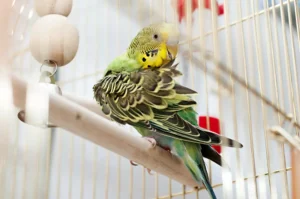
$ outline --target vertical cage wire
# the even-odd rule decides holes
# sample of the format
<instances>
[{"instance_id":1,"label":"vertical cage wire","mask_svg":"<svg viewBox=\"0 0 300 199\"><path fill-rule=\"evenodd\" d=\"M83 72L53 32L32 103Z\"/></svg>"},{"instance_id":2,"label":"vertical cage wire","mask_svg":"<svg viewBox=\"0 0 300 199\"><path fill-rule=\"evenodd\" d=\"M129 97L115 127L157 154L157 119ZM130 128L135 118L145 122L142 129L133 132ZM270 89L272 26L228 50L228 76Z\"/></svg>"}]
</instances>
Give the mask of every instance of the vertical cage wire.
<instances>
[{"instance_id":1,"label":"vertical cage wire","mask_svg":"<svg viewBox=\"0 0 300 199\"><path fill-rule=\"evenodd\" d=\"M258 27L257 16L255 16L252 21L253 21L254 33L255 46L258 76L259 82L259 89L261 93L261 96L265 91L264 80L264 76L263 72L261 68L262 64L261 49L261 37L260 32L257 27ZM270 190L272 195L271 169L270 166L270 161L269 142L267 136L266 115L265 103L261 100L260 107L256 106L257 113L261 107L262 111L263 129L265 143L265 147L264 149L266 154L267 162L267 172L270 174L267 176L269 185L268 190ZM260 198L262 198L266 197L266 192L267 190L266 183L263 178L259 178L259 182ZM256 10L257 6L256 1L251 0L251 6L250 6L253 13L257 11ZM262 158L261 153L259 152L257 154L258 163L261 162ZM261 146L261 145L257 145L257 151L264 151L263 150ZM253 58L249 58L251 59L255 59L254 56ZM257 133L257 137L259 136Z\"/></svg>"},{"instance_id":2,"label":"vertical cage wire","mask_svg":"<svg viewBox=\"0 0 300 199\"><path fill-rule=\"evenodd\" d=\"M278 107L279 105L278 89L277 82L277 78L275 67L274 50L274 46L272 38L271 24L270 17L270 13L272 11L270 11L266 13L265 12L266 20L267 18L266 23L268 34L268 65L270 73L274 75L272 76L271 74L271 79L270 83L274 81L274 87L272 86L271 88L272 92L272 101L276 103ZM278 142L279 152L281 158L280 162L283 168L286 168L286 157L284 151L284 145ZM288 198L288 189L287 185L288 183L287 173L286 170L283 174L284 182L285 182L283 186L285 197ZM282 125L281 120L281 119L279 114L277 114L277 122ZM264 8L267 9L267 2L264 2ZM274 193L275 191L276 193L276 186L272 189ZM281 82L281 80L278 81ZM282 87L281 90L282 92Z\"/></svg>"},{"instance_id":3,"label":"vertical cage wire","mask_svg":"<svg viewBox=\"0 0 300 199\"><path fill-rule=\"evenodd\" d=\"M230 67L231 70L233 70L232 65L233 65L232 54L232 50L230 40L232 36L231 36L229 24L230 19L228 15L230 7L228 6L229 2L228 1L224 1L225 21L226 40L226 44L227 58L226 62ZM236 150L236 157L237 161L236 170L236 196L239 198L245 198L244 191L244 187L243 172L240 161L240 154L239 150ZM231 84L231 90L233 94L232 93L231 100L231 106L233 107L234 137L237 140L239 140L238 130L237 123L237 112L236 108L235 85L234 87L235 82L233 78L231 77L230 76ZM240 8L240 1L238 1L239 7ZM240 11L238 15L241 15ZM241 10L240 9L236 9L239 10Z\"/></svg>"}]
</instances>

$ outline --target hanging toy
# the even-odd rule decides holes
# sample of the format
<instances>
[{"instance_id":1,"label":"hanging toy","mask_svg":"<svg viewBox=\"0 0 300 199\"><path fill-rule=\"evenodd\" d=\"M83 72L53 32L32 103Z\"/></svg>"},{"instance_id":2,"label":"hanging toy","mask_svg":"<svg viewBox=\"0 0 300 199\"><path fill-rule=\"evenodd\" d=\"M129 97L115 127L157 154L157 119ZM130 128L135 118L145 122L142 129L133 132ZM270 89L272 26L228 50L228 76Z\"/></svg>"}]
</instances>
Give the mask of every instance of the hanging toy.
<instances>
[{"instance_id":1,"label":"hanging toy","mask_svg":"<svg viewBox=\"0 0 300 199\"><path fill-rule=\"evenodd\" d=\"M66 17L59 15L55 14L51 14L45 16L41 18L33 25L31 33L30 43L30 47L31 53L36 60L41 63L44 63L45 60L50 60L55 62L59 67L64 66L71 62L75 56L77 52L79 43L79 37L78 30L73 25L69 23Z\"/></svg>"},{"instance_id":2,"label":"hanging toy","mask_svg":"<svg viewBox=\"0 0 300 199\"><path fill-rule=\"evenodd\" d=\"M25 110L19 111L18 118L25 123L44 128L52 128L56 126L53 124L49 123L48 119L49 105L49 94L55 94L62 95L61 89L56 85L54 77L57 71L58 67L65 66L73 60L78 50L79 40L79 35L78 31L66 18L70 13L72 9L72 0L59 1L53 0L35 0L35 7L37 14L42 17L33 25L31 32L30 45L30 50L32 55L38 62L42 64L40 69L41 75L38 84L28 86L26 100L27 101ZM48 71L41 71L44 65L55 67L54 72L52 73Z\"/></svg>"},{"instance_id":3,"label":"hanging toy","mask_svg":"<svg viewBox=\"0 0 300 199\"><path fill-rule=\"evenodd\" d=\"M72 5L73 1L71 0L59 0L61 1L55 0L34 0L34 6L37 13L40 17L51 14L57 14L62 15L66 17L70 14L72 9Z\"/></svg>"},{"instance_id":4,"label":"hanging toy","mask_svg":"<svg viewBox=\"0 0 300 199\"><path fill-rule=\"evenodd\" d=\"M185 6L186 4L186 0L174 0L173 2L175 2L177 1L177 5L173 3L173 7L177 8L178 18L179 16L179 22L183 21L182 20L186 15L186 10ZM216 1L217 13L219 15L223 15L224 13L224 5L219 5ZM191 1L192 5L192 13L199 7L198 2L198 0L193 0ZM203 0L204 5L202 6L207 9L211 9L211 0Z\"/></svg>"},{"instance_id":5,"label":"hanging toy","mask_svg":"<svg viewBox=\"0 0 300 199\"><path fill-rule=\"evenodd\" d=\"M220 126L219 119L214 117L208 117L209 123L207 121L207 116L199 116L198 121L199 126L202 128L208 129L213 132L219 134L220 134ZM215 145L212 146L220 155L221 151L221 147L218 145L213 146Z\"/></svg>"}]
</instances>

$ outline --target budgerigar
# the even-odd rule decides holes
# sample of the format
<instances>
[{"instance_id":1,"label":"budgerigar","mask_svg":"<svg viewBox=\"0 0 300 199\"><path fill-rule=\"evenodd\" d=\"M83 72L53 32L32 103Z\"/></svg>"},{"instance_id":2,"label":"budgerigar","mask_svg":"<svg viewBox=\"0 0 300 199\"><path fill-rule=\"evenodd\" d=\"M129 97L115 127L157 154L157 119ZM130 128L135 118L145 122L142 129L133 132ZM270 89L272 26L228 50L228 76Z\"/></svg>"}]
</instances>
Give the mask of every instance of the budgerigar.
<instances>
[{"instance_id":1,"label":"budgerigar","mask_svg":"<svg viewBox=\"0 0 300 199\"><path fill-rule=\"evenodd\" d=\"M178 49L179 36L179 31L174 24L168 23L157 23L148 26L142 29L136 36L132 41L126 53L129 58L138 61L142 68L160 67L162 65L167 63L176 57Z\"/></svg>"},{"instance_id":2,"label":"budgerigar","mask_svg":"<svg viewBox=\"0 0 300 199\"><path fill-rule=\"evenodd\" d=\"M150 25L142 29L136 36L132 41L129 47L126 52L129 58L137 61L141 64L141 68L159 67L171 60L176 58L178 50L179 42L179 30L174 24L170 23L165 23L163 22ZM222 160L221 156L211 148L206 146L202 146L202 155L220 165ZM131 161L130 161L132 165L137 166ZM148 170L149 174L150 172L149 168ZM190 121L191 123L194 121Z\"/></svg>"},{"instance_id":3,"label":"budgerigar","mask_svg":"<svg viewBox=\"0 0 300 199\"><path fill-rule=\"evenodd\" d=\"M133 126L140 134L148 139L154 146L157 144L161 147L168 149L181 158L193 177L200 185L204 184L213 199L216 197L209 181L203 156L221 165L222 163L220 155L209 146L212 145L223 145L241 147L243 146L236 141L219 135L197 126L196 113L193 108L197 103L189 96L196 94L196 92L175 82L174 78L181 75L181 72L176 69L177 64L174 65L174 56L177 52L170 53L166 42L169 38L165 37L164 42L160 41L157 48L159 53L166 52L167 59L162 58L159 62L154 58L145 65L143 60L139 59L150 52L147 47L143 52L138 48L148 42L140 42L139 39L132 42L128 51L115 59L108 67L103 78L93 87L95 99L99 102L103 112L113 120L121 124L128 124Z\"/></svg>"}]
</instances>

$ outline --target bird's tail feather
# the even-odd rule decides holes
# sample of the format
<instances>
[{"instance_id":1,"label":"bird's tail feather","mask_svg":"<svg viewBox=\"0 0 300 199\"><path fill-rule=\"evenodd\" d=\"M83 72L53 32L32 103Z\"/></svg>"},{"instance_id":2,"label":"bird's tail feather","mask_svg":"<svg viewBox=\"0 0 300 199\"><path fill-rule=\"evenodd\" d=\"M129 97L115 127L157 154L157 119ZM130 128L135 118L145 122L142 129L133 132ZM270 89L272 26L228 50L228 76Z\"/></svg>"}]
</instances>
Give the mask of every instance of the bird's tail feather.
<instances>
[{"instance_id":1,"label":"bird's tail feather","mask_svg":"<svg viewBox=\"0 0 300 199\"><path fill-rule=\"evenodd\" d=\"M243 146L242 144L237 141L226 137L213 132L207 129L201 128L202 127L197 127L197 130L201 133L206 133L211 139L211 143L209 144L216 145L220 145L230 147L238 148L242 148Z\"/></svg>"},{"instance_id":2,"label":"bird's tail feather","mask_svg":"<svg viewBox=\"0 0 300 199\"><path fill-rule=\"evenodd\" d=\"M203 177L206 179L203 179L203 183L207 190L209 194L212 199L217 199L212 187L209 181L209 178ZM201 173L204 173L203 169L199 164L199 169ZM205 167L204 169L206 170Z\"/></svg>"},{"instance_id":3,"label":"bird's tail feather","mask_svg":"<svg viewBox=\"0 0 300 199\"><path fill-rule=\"evenodd\" d=\"M214 162L219 165L219 166L224 167L230 170L230 167L229 166L219 153L210 146L208 145L201 145L201 152L203 156L204 157Z\"/></svg>"},{"instance_id":4,"label":"bird's tail feather","mask_svg":"<svg viewBox=\"0 0 300 199\"><path fill-rule=\"evenodd\" d=\"M198 182L199 186L203 183L207 190L211 198L212 199L217 199L211 185L210 184L204 161L202 157L202 161L200 165L199 165L187 154L185 154L182 158L184 162L184 163L192 175L194 179Z\"/></svg>"}]
</instances>

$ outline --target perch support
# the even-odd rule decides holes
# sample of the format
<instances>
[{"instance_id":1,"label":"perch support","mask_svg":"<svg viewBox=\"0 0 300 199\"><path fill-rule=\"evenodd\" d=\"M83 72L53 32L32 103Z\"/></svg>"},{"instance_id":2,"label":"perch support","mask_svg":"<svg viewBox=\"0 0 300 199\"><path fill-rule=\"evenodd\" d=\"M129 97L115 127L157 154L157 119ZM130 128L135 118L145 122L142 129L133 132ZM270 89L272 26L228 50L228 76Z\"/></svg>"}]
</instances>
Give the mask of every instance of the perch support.
<instances>
[{"instance_id":1,"label":"perch support","mask_svg":"<svg viewBox=\"0 0 300 199\"><path fill-rule=\"evenodd\" d=\"M61 96L54 94L49 94L49 121L58 126L90 141L107 149L148 168L167 176L183 184L193 187L197 186L197 184L192 177L182 162L179 158L164 150L159 147L152 148L150 143L144 139L133 135L126 131L122 128L102 117L97 115L97 111L92 112L91 110L96 108L96 104L89 102L85 103L82 99L77 99L72 96L73 102ZM18 77L11 75L14 103L19 109L24 109L26 104L25 100L26 96L27 83ZM86 108L80 105L86 105ZM71 95L68 96L70 99Z\"/></svg>"}]
</instances>

